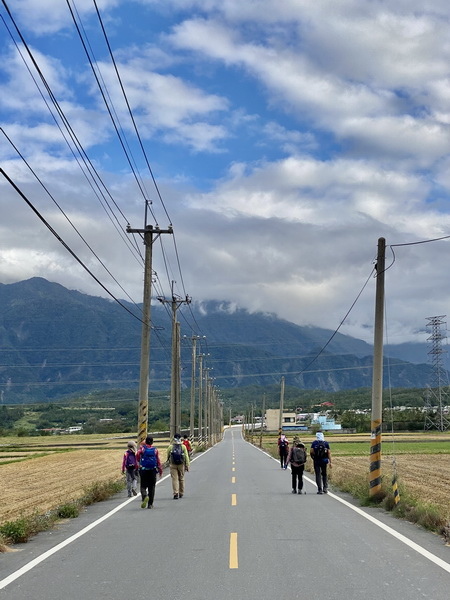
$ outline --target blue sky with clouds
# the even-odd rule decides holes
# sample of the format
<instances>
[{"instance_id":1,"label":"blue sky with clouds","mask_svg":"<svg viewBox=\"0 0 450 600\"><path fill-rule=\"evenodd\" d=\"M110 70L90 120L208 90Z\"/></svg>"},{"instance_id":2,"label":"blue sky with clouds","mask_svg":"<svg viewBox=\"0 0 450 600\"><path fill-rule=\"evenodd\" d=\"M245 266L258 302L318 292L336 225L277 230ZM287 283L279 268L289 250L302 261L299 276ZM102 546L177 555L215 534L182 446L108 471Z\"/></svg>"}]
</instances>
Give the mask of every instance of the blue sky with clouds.
<instances>
[{"instance_id":1,"label":"blue sky with clouds","mask_svg":"<svg viewBox=\"0 0 450 600\"><path fill-rule=\"evenodd\" d=\"M104 40L93 0L15 0L6 4L71 127L123 214L117 213L121 229L143 226L144 200L120 144L72 20L70 6L95 59L94 66L116 115L160 227L173 222L176 246L168 238L155 248L155 267L163 291L169 295L171 279L195 300L224 299L252 310L268 311L300 324L336 328L371 273L379 236L391 245L450 236L450 8L447 1L365 0L283 0L102 0L97 2L128 100L165 207L161 205L143 156ZM124 297L123 288L139 303L142 295L142 266L118 234L59 131L19 53L27 55L4 5L0 6L0 125L114 277L105 271L25 165L3 133L0 137L1 165L67 243L115 295ZM386 288L390 343L424 338L425 317L450 313L450 287L447 274L450 239L437 242L399 248L388 250ZM0 182L0 282L9 283L38 275L93 295L105 295L36 218L4 178ZM371 280L341 331L371 341L375 284Z\"/></svg>"}]
</instances>

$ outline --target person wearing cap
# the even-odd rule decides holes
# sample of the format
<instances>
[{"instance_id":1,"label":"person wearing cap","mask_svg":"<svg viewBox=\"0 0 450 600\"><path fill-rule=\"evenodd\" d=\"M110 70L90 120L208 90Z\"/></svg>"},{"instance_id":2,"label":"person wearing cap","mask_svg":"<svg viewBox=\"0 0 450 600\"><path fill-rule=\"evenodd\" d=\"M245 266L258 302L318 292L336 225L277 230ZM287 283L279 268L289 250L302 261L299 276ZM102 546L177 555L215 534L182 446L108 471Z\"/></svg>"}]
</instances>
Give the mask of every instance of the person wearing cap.
<instances>
[{"instance_id":1,"label":"person wearing cap","mask_svg":"<svg viewBox=\"0 0 450 600\"><path fill-rule=\"evenodd\" d=\"M327 441L325 441L323 432L319 431L316 435L316 439L311 443L310 455L313 460L317 490L317 494L327 494L328 488L327 469L329 464L331 468L331 454L329 445Z\"/></svg>"},{"instance_id":2,"label":"person wearing cap","mask_svg":"<svg viewBox=\"0 0 450 600\"><path fill-rule=\"evenodd\" d=\"M167 461L169 462L171 479L172 481L173 499L179 499L184 496L185 486L184 477L185 471L189 470L190 461L188 452L186 446L182 443L180 434L175 434L172 444L169 445L167 451Z\"/></svg>"},{"instance_id":3,"label":"person wearing cap","mask_svg":"<svg viewBox=\"0 0 450 600\"><path fill-rule=\"evenodd\" d=\"M126 474L126 483L127 487L128 497L137 496L137 482L138 470L137 472L138 465L136 457L136 443L133 441L129 441L127 445L127 449L123 455L122 466L122 474Z\"/></svg>"}]
</instances>

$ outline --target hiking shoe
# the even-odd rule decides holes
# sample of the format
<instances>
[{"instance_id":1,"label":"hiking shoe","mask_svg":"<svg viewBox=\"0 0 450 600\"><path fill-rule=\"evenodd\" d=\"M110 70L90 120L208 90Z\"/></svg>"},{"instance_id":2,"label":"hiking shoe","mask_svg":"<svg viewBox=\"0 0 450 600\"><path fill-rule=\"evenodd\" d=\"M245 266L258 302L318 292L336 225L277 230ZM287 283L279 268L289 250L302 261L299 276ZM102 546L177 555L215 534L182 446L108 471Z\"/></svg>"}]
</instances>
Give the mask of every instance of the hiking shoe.
<instances>
[{"instance_id":1,"label":"hiking shoe","mask_svg":"<svg viewBox=\"0 0 450 600\"><path fill-rule=\"evenodd\" d=\"M132 495L135 496L137 496L137 492L134 488L132 491Z\"/></svg>"},{"instance_id":2,"label":"hiking shoe","mask_svg":"<svg viewBox=\"0 0 450 600\"><path fill-rule=\"evenodd\" d=\"M178 499L179 498L179 494L174 494L173 497L173 499Z\"/></svg>"},{"instance_id":3,"label":"hiking shoe","mask_svg":"<svg viewBox=\"0 0 450 600\"><path fill-rule=\"evenodd\" d=\"M153 509L153 504L149 504L147 508L149 509Z\"/></svg>"},{"instance_id":4,"label":"hiking shoe","mask_svg":"<svg viewBox=\"0 0 450 600\"><path fill-rule=\"evenodd\" d=\"M324 489L323 492L325 494L329 493L328 492L328 490Z\"/></svg>"},{"instance_id":5,"label":"hiking shoe","mask_svg":"<svg viewBox=\"0 0 450 600\"><path fill-rule=\"evenodd\" d=\"M183 494L179 494L179 495L180 500L183 496Z\"/></svg>"},{"instance_id":6,"label":"hiking shoe","mask_svg":"<svg viewBox=\"0 0 450 600\"><path fill-rule=\"evenodd\" d=\"M144 497L141 504L141 508L147 508L149 499L148 500L148 496Z\"/></svg>"},{"instance_id":7,"label":"hiking shoe","mask_svg":"<svg viewBox=\"0 0 450 600\"><path fill-rule=\"evenodd\" d=\"M322 495L323 494L322 490L321 490L317 491L318 496L319 495Z\"/></svg>"},{"instance_id":8,"label":"hiking shoe","mask_svg":"<svg viewBox=\"0 0 450 600\"><path fill-rule=\"evenodd\" d=\"M292 493L295 494L297 494L297 491L294 489L292 489Z\"/></svg>"},{"instance_id":9,"label":"hiking shoe","mask_svg":"<svg viewBox=\"0 0 450 600\"><path fill-rule=\"evenodd\" d=\"M127 497L130 498L132 497L132 494L130 493L128 493Z\"/></svg>"}]
</instances>

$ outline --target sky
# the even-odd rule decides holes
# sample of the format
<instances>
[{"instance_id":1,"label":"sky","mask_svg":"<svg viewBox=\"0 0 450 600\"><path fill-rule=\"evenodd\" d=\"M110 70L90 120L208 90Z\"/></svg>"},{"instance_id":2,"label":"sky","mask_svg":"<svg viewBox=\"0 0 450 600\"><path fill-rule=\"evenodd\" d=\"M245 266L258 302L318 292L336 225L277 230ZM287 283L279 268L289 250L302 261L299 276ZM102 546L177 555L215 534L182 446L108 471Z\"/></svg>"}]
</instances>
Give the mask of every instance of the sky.
<instances>
[{"instance_id":1,"label":"sky","mask_svg":"<svg viewBox=\"0 0 450 600\"><path fill-rule=\"evenodd\" d=\"M314 0L88 0L12 0L0 3L0 164L7 177L0 175L0 282L6 284L38 276L91 295L143 301L143 239L126 232L127 225L140 230L146 224L175 232L158 236L153 246L154 296L190 296L193 301L222 300L251 311L269 312L300 325L315 325L373 342L375 283L373 273L379 237L386 238L386 336L387 342L427 341L426 317L450 314L449 240L450 224L450 6L447 0Z\"/></svg>"}]
</instances>

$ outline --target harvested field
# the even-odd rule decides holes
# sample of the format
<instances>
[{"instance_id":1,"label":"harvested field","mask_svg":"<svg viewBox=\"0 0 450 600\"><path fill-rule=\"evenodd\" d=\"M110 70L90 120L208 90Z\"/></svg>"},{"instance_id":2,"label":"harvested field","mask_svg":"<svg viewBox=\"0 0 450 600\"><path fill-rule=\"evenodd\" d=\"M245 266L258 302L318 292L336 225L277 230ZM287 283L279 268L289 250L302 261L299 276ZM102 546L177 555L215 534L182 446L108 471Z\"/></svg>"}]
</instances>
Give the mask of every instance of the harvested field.
<instances>
[{"instance_id":1,"label":"harvested field","mask_svg":"<svg viewBox=\"0 0 450 600\"><path fill-rule=\"evenodd\" d=\"M40 514L67 502L82 497L85 488L97 482L104 482L121 477L121 467L122 451L88 450L83 449L70 452L57 453L28 460L18 463L7 464L0 467L0 523L30 515L35 511Z\"/></svg>"},{"instance_id":2,"label":"harvested field","mask_svg":"<svg viewBox=\"0 0 450 600\"><path fill-rule=\"evenodd\" d=\"M404 486L405 490L413 497L424 503L437 505L450 522L450 504L449 500L450 490L450 463L449 456L440 454L423 456L410 454L396 457L398 481L400 486ZM367 457L336 457L333 461L333 466L331 470L331 483L334 477L342 478L346 476L357 475L362 477L367 476L367 482L369 475L369 462ZM392 463L392 457L385 455L383 459L383 469L384 477L390 480L393 474Z\"/></svg>"}]
</instances>

